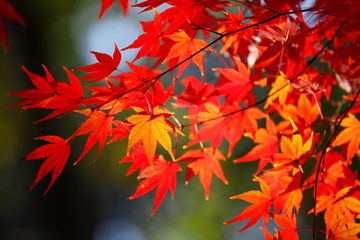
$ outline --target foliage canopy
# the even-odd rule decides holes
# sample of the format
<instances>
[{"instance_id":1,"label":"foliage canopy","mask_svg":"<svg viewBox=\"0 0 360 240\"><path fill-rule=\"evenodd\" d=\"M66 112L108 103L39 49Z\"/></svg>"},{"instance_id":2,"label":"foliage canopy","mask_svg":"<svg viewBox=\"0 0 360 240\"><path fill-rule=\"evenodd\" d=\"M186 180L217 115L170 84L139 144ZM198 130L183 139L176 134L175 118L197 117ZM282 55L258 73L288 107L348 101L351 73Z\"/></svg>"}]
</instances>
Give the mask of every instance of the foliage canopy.
<instances>
[{"instance_id":1,"label":"foliage canopy","mask_svg":"<svg viewBox=\"0 0 360 240\"><path fill-rule=\"evenodd\" d=\"M9 94L24 99L12 105L28 109L46 109L50 112L37 122L71 114L85 117L70 136L47 135L36 138L48 142L25 155L25 160L44 159L31 189L48 174L52 174L49 190L59 176L70 157L75 157L74 165L82 160L94 146L98 144L98 156L106 145L118 141L127 141L127 154L119 163L130 163L127 175L138 174L139 186L129 199L135 199L155 189L154 214L168 191L174 196L179 172L184 171L186 184L197 175L205 193L205 199L209 199L212 180L214 175L226 184L242 184L228 181L220 161L232 161L236 164L253 161L259 164L252 180L259 183L260 189L237 194L230 198L246 201L251 204L226 224L242 221L248 222L239 232L249 228L263 218L265 239L299 239L298 232L308 230L312 231L314 240L316 232L326 233L326 239L339 240L359 239L360 225L357 221L360 211L358 175L352 164L359 160L360 130L360 30L360 1L317 0L313 6L305 8L302 0L145 0L130 6L129 0L118 0L122 10L127 17L129 7L138 8L140 12L153 11L153 20L140 23L144 32L132 44L121 49L115 44L113 54L90 52L96 59L93 64L66 71L69 81L58 81L44 65L44 77L22 67L35 88ZM7 0L0 0L0 40L4 50L8 50L4 20L9 19L25 25L25 22ZM313 215L312 229L297 228L297 218L303 202L305 189L312 191L313 207L304 210ZM130 49L139 49L132 62L126 62L130 72L120 72L121 52ZM238 159L232 156L234 150L243 147L238 144L242 138L252 139L255 146ZM73 139L83 135L87 136L83 151L77 158L71 154ZM115 0L101 0L100 20ZM278 225L275 231L269 230L267 225L270 218ZM198 73L189 75L188 66L196 66ZM318 229L317 221L324 221L325 229ZM140 59L152 60L141 65L135 63ZM165 5L166 9L159 13L155 8ZM265 97L255 94L259 90L267 93ZM343 95L340 101L334 98L334 93ZM217 63L216 67L209 69L210 61ZM228 148L226 152L220 147L224 142ZM74 72L83 72L82 77L76 76ZM305 169L305 163L314 167ZM331 110L323 113L324 108Z\"/></svg>"}]
</instances>

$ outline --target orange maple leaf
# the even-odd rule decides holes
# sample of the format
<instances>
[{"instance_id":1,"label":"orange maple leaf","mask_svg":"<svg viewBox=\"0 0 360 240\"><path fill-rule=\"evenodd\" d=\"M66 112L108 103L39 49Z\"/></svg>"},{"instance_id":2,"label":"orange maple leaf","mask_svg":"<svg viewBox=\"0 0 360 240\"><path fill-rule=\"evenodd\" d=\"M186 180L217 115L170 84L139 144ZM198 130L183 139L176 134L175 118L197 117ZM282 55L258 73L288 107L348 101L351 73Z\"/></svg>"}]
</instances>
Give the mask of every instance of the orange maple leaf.
<instances>
[{"instance_id":1,"label":"orange maple leaf","mask_svg":"<svg viewBox=\"0 0 360 240\"><path fill-rule=\"evenodd\" d=\"M249 202L253 204L242 211L237 217L232 220L224 223L229 224L235 222L250 219L246 225L241 229L237 231L239 232L244 231L252 226L263 216L265 225L267 225L269 213L270 209L272 205L272 198L269 186L264 180L260 178L255 176L254 180L259 181L260 185L261 191L256 190L252 190L238 195L232 196L231 199L241 199L245 201Z\"/></svg>"},{"instance_id":2,"label":"orange maple leaf","mask_svg":"<svg viewBox=\"0 0 360 240\"><path fill-rule=\"evenodd\" d=\"M327 239L330 240L359 240L358 233L359 235L360 229L360 224L358 223L349 223L341 225L339 224L335 230L334 228L333 236Z\"/></svg>"},{"instance_id":3,"label":"orange maple leaf","mask_svg":"<svg viewBox=\"0 0 360 240\"><path fill-rule=\"evenodd\" d=\"M310 100L305 94L301 94L297 102L297 106L292 104L288 104L284 105L279 104L273 105L284 119L287 119L289 116L294 122L298 123L301 123L302 125L309 126L317 119L320 113L317 104L313 104ZM286 121L281 123L283 129L290 125L290 121Z\"/></svg>"},{"instance_id":4,"label":"orange maple leaf","mask_svg":"<svg viewBox=\"0 0 360 240\"><path fill-rule=\"evenodd\" d=\"M327 230L328 233L330 229L334 232L338 225L340 220L344 224L352 223L355 221L353 212L359 214L360 214L360 200L354 197L348 195L353 187L345 187L333 195L322 195L317 197L316 210L316 214L321 212L325 210L324 218ZM314 209L312 209L308 212L310 213L314 212Z\"/></svg>"},{"instance_id":5,"label":"orange maple leaf","mask_svg":"<svg viewBox=\"0 0 360 240\"><path fill-rule=\"evenodd\" d=\"M174 114L168 111L155 107L150 114L141 108L134 107L132 108L138 113L127 118L128 122L133 125L129 135L128 141L127 154L129 154L130 149L136 144L142 141L145 149L145 152L151 164L154 157L157 144L159 142L170 155L173 160L175 159L172 150L171 138L168 132L183 134L170 122L166 118Z\"/></svg>"},{"instance_id":6,"label":"orange maple leaf","mask_svg":"<svg viewBox=\"0 0 360 240\"><path fill-rule=\"evenodd\" d=\"M190 59L186 61L186 59L191 58L194 63L198 66L202 75L204 75L203 62L203 51L206 50L211 50L211 49L205 41L201 39L195 39L188 36L185 31L180 31L182 32L175 33L168 36L167 37L172 40L176 42L170 49L169 53L164 62L173 58L177 59L178 64L184 61L179 67L178 77L185 70L190 63Z\"/></svg>"},{"instance_id":7,"label":"orange maple leaf","mask_svg":"<svg viewBox=\"0 0 360 240\"><path fill-rule=\"evenodd\" d=\"M145 178L145 180L141 181L136 191L133 195L128 198L133 199L145 194L157 187L155 196L154 205L151 215L153 215L156 211L166 194L169 188L171 193L172 197L174 196L176 185L177 172L182 170L179 164L175 162L166 161L162 155L161 155L153 161L153 166L149 166L143 170L138 177L138 179Z\"/></svg>"},{"instance_id":8,"label":"orange maple leaf","mask_svg":"<svg viewBox=\"0 0 360 240\"><path fill-rule=\"evenodd\" d=\"M213 173L226 184L228 184L228 182L224 175L222 168L219 161L225 159L224 155L218 150L214 148L206 148L202 149L192 150L186 152L179 158L175 161L191 161L187 167L186 176L186 184L194 175L199 175L200 182L205 190L205 196L208 201L210 194L210 187L212 180Z\"/></svg>"},{"instance_id":9,"label":"orange maple leaf","mask_svg":"<svg viewBox=\"0 0 360 240\"><path fill-rule=\"evenodd\" d=\"M337 136L332 144L332 147L334 147L342 145L348 142L348 144L346 158L347 161L351 160L359 149L360 141L360 121L353 114L349 113L347 118L344 118L340 126L345 127Z\"/></svg>"}]
</instances>

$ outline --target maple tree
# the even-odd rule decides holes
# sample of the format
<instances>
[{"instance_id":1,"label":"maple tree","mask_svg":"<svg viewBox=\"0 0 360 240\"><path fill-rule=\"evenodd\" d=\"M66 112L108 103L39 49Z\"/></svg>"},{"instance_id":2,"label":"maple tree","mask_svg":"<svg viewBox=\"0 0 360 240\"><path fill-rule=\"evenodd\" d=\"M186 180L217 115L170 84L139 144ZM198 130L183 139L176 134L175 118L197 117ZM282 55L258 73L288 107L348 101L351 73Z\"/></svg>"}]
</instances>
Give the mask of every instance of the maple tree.
<instances>
[{"instance_id":1,"label":"maple tree","mask_svg":"<svg viewBox=\"0 0 360 240\"><path fill-rule=\"evenodd\" d=\"M131 45L120 48L115 44L113 55L91 51L96 63L66 71L69 83L56 80L44 65L45 78L22 67L35 88L9 94L24 99L11 106L20 106L24 109L46 109L52 111L37 122L73 114L77 117L83 115L84 119L70 136L49 135L36 138L47 142L25 156L24 160L45 159L30 189L34 188L46 175L52 172L51 181L46 192L51 188L69 160L74 157L76 165L98 144L98 158L105 145L121 140L127 141L126 155L119 163L130 163L127 175L137 173L140 180L138 187L130 200L156 190L152 215L156 212L169 189L174 198L177 183L184 171L186 184L197 175L204 190L206 199L210 198L213 174L225 184L239 184L227 180L221 161L231 161L235 164L252 161L259 163L253 179L260 184L260 190L252 190L232 196L231 199L240 199L251 204L231 220L225 220L226 224L248 221L238 232L244 231L263 219L263 231L265 239L299 239L300 231L312 231L312 239L320 232L329 240L359 239L360 196L358 175L355 167L359 160L360 130L360 43L360 1L317 0L311 7L303 7L301 0L145 0L130 6L129 0L118 0L122 10L127 17L129 7L138 8L140 12L153 11L153 21L140 22L144 32ZM7 0L0 0L0 40L4 50L8 50L4 18L26 24ZM121 52L130 49L139 49L132 62L126 62L130 72L120 72ZM297 228L297 218L301 210L313 215L312 229ZM80 156L71 155L73 139L83 135L88 136ZM243 147L238 143L243 139L253 140L254 146L242 156L233 156L233 151ZM115 0L101 0L100 19L112 5ZM303 201L307 190L311 191L312 209L304 209ZM187 75L188 66L196 66L198 74ZM153 60L140 66L135 63L139 59ZM277 228L269 229L268 220L273 220ZM217 62L217 66L209 69L209 60ZM166 9L159 13L155 8L165 5ZM325 222L325 229L319 229L319 221ZM334 94L341 94L341 100L335 100ZM75 75L81 72L85 74L81 78ZM259 96L258 90L267 94Z\"/></svg>"}]
</instances>

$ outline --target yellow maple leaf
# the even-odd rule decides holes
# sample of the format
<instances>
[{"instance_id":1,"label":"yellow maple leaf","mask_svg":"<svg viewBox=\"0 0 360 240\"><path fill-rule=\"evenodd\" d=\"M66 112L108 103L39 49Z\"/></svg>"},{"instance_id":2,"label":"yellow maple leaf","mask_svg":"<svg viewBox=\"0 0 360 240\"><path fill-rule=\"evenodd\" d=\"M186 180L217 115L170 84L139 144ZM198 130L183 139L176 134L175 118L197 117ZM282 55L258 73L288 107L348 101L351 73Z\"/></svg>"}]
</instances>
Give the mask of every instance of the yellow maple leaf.
<instances>
[{"instance_id":1,"label":"yellow maple leaf","mask_svg":"<svg viewBox=\"0 0 360 240\"><path fill-rule=\"evenodd\" d=\"M293 134L291 139L287 137L283 136L281 138L280 146L282 153L283 153L289 158L293 160L299 159L299 158L311 149L313 136L312 133L310 137L303 145L303 139L301 135L299 134ZM289 116L289 120L293 128L293 130L295 133L298 129L293 121Z\"/></svg>"},{"instance_id":2,"label":"yellow maple leaf","mask_svg":"<svg viewBox=\"0 0 360 240\"><path fill-rule=\"evenodd\" d=\"M168 132L176 132L182 134L171 122L165 119L174 113L155 107L150 114L140 108L132 108L138 113L127 118L128 122L133 125L128 138L128 142L127 153L129 153L130 149L136 144L142 141L144 146L145 152L151 164L154 157L156 148L159 142L170 155L173 160L175 159L172 150L171 138Z\"/></svg>"},{"instance_id":3,"label":"yellow maple leaf","mask_svg":"<svg viewBox=\"0 0 360 240\"><path fill-rule=\"evenodd\" d=\"M280 104L283 105L285 105L285 103L289 90L290 92L291 86L289 81L286 77L282 72L279 73L281 74L277 76L274 83L273 82L272 87L268 95L268 98L266 102L264 107L266 108L273 102L277 99L278 99Z\"/></svg>"}]
</instances>

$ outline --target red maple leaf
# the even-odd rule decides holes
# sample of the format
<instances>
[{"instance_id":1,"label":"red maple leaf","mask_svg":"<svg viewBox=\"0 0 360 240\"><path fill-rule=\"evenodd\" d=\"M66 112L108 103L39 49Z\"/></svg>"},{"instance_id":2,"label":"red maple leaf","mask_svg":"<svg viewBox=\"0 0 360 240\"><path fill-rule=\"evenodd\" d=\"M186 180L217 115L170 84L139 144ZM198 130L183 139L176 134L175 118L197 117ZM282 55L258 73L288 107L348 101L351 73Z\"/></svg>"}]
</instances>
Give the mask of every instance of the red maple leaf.
<instances>
[{"instance_id":1,"label":"red maple leaf","mask_svg":"<svg viewBox=\"0 0 360 240\"><path fill-rule=\"evenodd\" d=\"M93 51L89 52L93 54L94 54L98 62L93 64L89 65L79 68L74 69L74 71L78 71L89 72L89 74L81 78L81 80L92 80L89 82L94 82L102 80L107 77L114 71L116 71L119 64L121 60L121 54L116 44L115 45L115 49L112 57L107 54Z\"/></svg>"},{"instance_id":2,"label":"red maple leaf","mask_svg":"<svg viewBox=\"0 0 360 240\"><path fill-rule=\"evenodd\" d=\"M142 171L137 179L146 178L145 180L141 181L136 191L129 199L133 199L145 194L156 188L157 188L155 195L154 206L151 215L155 213L169 189L173 198L175 193L176 185L177 172L182 170L178 163L165 160L163 156L161 155L153 160L153 165L146 168Z\"/></svg>"},{"instance_id":3,"label":"red maple leaf","mask_svg":"<svg viewBox=\"0 0 360 240\"><path fill-rule=\"evenodd\" d=\"M282 229L278 231L280 238L278 239L296 240L300 239L299 238L296 228L296 217L293 215L290 217L286 215L280 214L282 215L276 214L275 213L274 218L275 222L277 223L279 227L283 228Z\"/></svg>"},{"instance_id":4,"label":"red maple leaf","mask_svg":"<svg viewBox=\"0 0 360 240\"><path fill-rule=\"evenodd\" d=\"M140 12L142 12L150 10L155 8L159 6L160 5L164 4L165 2L169 2L169 0L146 0L140 3L138 3L132 6L137 7L146 8Z\"/></svg>"},{"instance_id":5,"label":"red maple leaf","mask_svg":"<svg viewBox=\"0 0 360 240\"><path fill-rule=\"evenodd\" d=\"M45 117L37 121L41 121L56 117L56 116L69 114L79 107L82 103L84 96L83 90L79 80L73 73L68 70L69 69L64 68L67 73L70 84L63 82L57 82L55 95L51 99L48 105L43 108L50 109L55 109L54 111Z\"/></svg>"},{"instance_id":6,"label":"red maple leaf","mask_svg":"<svg viewBox=\"0 0 360 240\"><path fill-rule=\"evenodd\" d=\"M10 93L10 95L15 96L27 99L12 105L22 105L24 109L38 108L51 109L55 109L54 111L45 117L36 122L42 121L61 115L65 115L70 113L81 105L84 97L82 86L78 78L72 73L68 69L64 68L67 73L70 84L63 82L56 82L55 80L47 68L43 65L46 75L46 79L41 76L30 72L24 66L23 68L33 84L36 88L23 91L15 93Z\"/></svg>"},{"instance_id":7,"label":"red maple leaf","mask_svg":"<svg viewBox=\"0 0 360 240\"><path fill-rule=\"evenodd\" d=\"M24 67L22 67L23 71L27 74L32 83L36 88L23 91L15 93L11 93L8 95L20 97L26 99L12 105L10 106L23 106L24 109L37 108L44 108L48 106L51 99L55 93L57 83L47 68L43 65L46 74L46 78L43 77L37 74L35 74L29 71Z\"/></svg>"},{"instance_id":8,"label":"red maple leaf","mask_svg":"<svg viewBox=\"0 0 360 240\"><path fill-rule=\"evenodd\" d=\"M101 7L99 15L100 20L102 18L104 13L109 9L114 2L116 0L101 0ZM120 6L125 16L127 16L128 15L129 1L130 0L118 0Z\"/></svg>"},{"instance_id":9,"label":"red maple leaf","mask_svg":"<svg viewBox=\"0 0 360 240\"><path fill-rule=\"evenodd\" d=\"M219 161L222 160L226 160L222 153L218 150L214 148L203 148L205 149L191 150L186 152L179 158L175 161L181 161L190 162L187 167L186 176L186 183L188 183L190 179L196 175L199 175L200 182L205 190L205 195L206 199L209 199L210 193L210 187L212 180L213 173L226 184L229 184L223 173L223 171Z\"/></svg>"},{"instance_id":10,"label":"red maple leaf","mask_svg":"<svg viewBox=\"0 0 360 240\"><path fill-rule=\"evenodd\" d=\"M149 160L147 156L143 145L139 144L133 146L134 151L131 152L120 161L120 163L130 162L132 163L129 168L127 172L126 171L126 176L128 176L134 173L135 171L140 170L141 173L145 168L147 168L149 165Z\"/></svg>"},{"instance_id":11,"label":"red maple leaf","mask_svg":"<svg viewBox=\"0 0 360 240\"><path fill-rule=\"evenodd\" d=\"M30 188L31 191L36 184L46 176L49 172L53 171L52 174L50 183L45 193L46 194L62 171L65 165L68 160L70 153L70 146L69 142L60 137L52 135L46 135L48 136L37 137L36 139L44 140L50 143L41 146L37 148L25 156L25 160L38 159L47 158L42 164L32 185Z\"/></svg>"},{"instance_id":12,"label":"red maple leaf","mask_svg":"<svg viewBox=\"0 0 360 240\"><path fill-rule=\"evenodd\" d=\"M3 46L4 51L8 51L8 44L6 34L5 18L17 22L24 26L25 25L26 25L25 21L22 19L13 6L13 5L6 0L0 0L0 41Z\"/></svg>"},{"instance_id":13,"label":"red maple leaf","mask_svg":"<svg viewBox=\"0 0 360 240\"><path fill-rule=\"evenodd\" d=\"M188 76L181 80L181 83L185 86L185 90L180 94L179 95L175 95L174 98L176 99L176 103L173 104L177 107L193 107L197 108L201 105L209 101L209 98L216 96L216 92L215 87L211 84L206 83L202 82L193 76ZM191 113L188 114L191 115Z\"/></svg>"},{"instance_id":14,"label":"red maple leaf","mask_svg":"<svg viewBox=\"0 0 360 240\"><path fill-rule=\"evenodd\" d=\"M102 111L98 110L97 111L93 111L89 109L76 111L83 114L88 117L73 135L72 138L81 135L85 134L90 133L87 140L83 151L74 164L77 164L90 150L98 141L99 144L99 150L97 155L95 159L96 160L101 152L106 142L107 137L111 135L112 131L112 122L115 116L107 114Z\"/></svg>"},{"instance_id":15,"label":"red maple leaf","mask_svg":"<svg viewBox=\"0 0 360 240\"><path fill-rule=\"evenodd\" d=\"M248 108L244 110L237 105L233 106L228 106L222 111L223 115L228 116L224 120L226 134L224 134L225 139L229 142L228 155L230 157L235 146L243 136L245 130L250 134L255 133L258 129L257 120L265 117L265 115L260 109L253 107ZM229 112L229 116L227 115Z\"/></svg>"},{"instance_id":16,"label":"red maple leaf","mask_svg":"<svg viewBox=\"0 0 360 240\"><path fill-rule=\"evenodd\" d=\"M290 37L294 36L297 30L297 25L293 22L289 22L291 23L287 23L281 28L277 26L273 25L265 25L263 26L263 30L261 30L262 33L266 35L266 36L278 41L281 41L286 42Z\"/></svg>"},{"instance_id":17,"label":"red maple leaf","mask_svg":"<svg viewBox=\"0 0 360 240\"><path fill-rule=\"evenodd\" d=\"M95 104L93 108L109 109L110 108L114 109L114 107L120 103L125 104L137 96L136 92L127 93L127 87L121 82L119 82L119 85L113 83L110 79L106 78L105 81L106 86L86 87L86 88L92 91L92 96L87 98L83 100L83 104ZM130 99L127 102L126 99Z\"/></svg>"},{"instance_id":18,"label":"red maple leaf","mask_svg":"<svg viewBox=\"0 0 360 240\"><path fill-rule=\"evenodd\" d=\"M160 72L159 70L155 70L148 68L146 64L145 63L141 66L136 65L132 63L126 62L130 70L130 72L126 72L118 75L112 76L110 77L119 81L126 86L127 89L129 89L128 92L133 90L139 92L146 92L154 82L154 81L158 79Z\"/></svg>"},{"instance_id":19,"label":"red maple leaf","mask_svg":"<svg viewBox=\"0 0 360 240\"><path fill-rule=\"evenodd\" d=\"M234 160L235 163L254 161L260 159L258 168L256 173L258 173L265 167L268 162L267 158L278 152L278 140L276 127L273 121L267 116L266 123L267 129L262 128L256 131L255 134L248 134L247 136L253 139L257 145L255 146L242 157Z\"/></svg>"},{"instance_id":20,"label":"red maple leaf","mask_svg":"<svg viewBox=\"0 0 360 240\"><path fill-rule=\"evenodd\" d=\"M221 73L222 77L219 82L219 89L220 95L226 96L227 101L234 101L241 102L244 98L251 90L252 86L250 83L250 71L240 59L234 58L236 65L236 69L230 68L214 68L213 70Z\"/></svg>"},{"instance_id":21,"label":"red maple leaf","mask_svg":"<svg viewBox=\"0 0 360 240\"><path fill-rule=\"evenodd\" d=\"M158 14L156 10L154 10L154 20L149 22L140 22L145 33L141 35L130 45L122 50L137 48L141 48L134 59L133 62L142 57L147 55L152 58L156 57L158 52L160 48L161 38L162 40L164 30L167 24L167 22Z\"/></svg>"}]
</instances>

